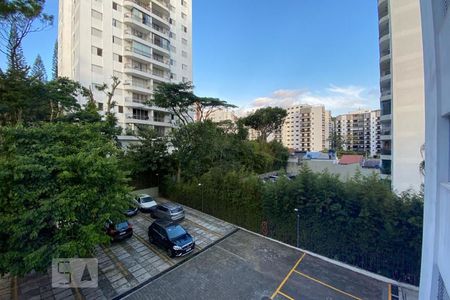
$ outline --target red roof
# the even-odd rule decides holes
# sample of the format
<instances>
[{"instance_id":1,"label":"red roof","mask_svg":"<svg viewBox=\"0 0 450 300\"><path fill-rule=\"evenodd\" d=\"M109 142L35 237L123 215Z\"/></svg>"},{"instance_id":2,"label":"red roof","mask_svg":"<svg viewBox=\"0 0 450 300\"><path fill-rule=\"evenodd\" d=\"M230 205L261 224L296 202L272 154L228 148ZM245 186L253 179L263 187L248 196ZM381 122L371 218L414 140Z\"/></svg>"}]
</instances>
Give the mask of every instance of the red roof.
<instances>
[{"instance_id":1,"label":"red roof","mask_svg":"<svg viewBox=\"0 0 450 300\"><path fill-rule=\"evenodd\" d=\"M360 164L363 159L363 156L361 155L343 155L339 161L339 164L343 165L356 164Z\"/></svg>"}]
</instances>

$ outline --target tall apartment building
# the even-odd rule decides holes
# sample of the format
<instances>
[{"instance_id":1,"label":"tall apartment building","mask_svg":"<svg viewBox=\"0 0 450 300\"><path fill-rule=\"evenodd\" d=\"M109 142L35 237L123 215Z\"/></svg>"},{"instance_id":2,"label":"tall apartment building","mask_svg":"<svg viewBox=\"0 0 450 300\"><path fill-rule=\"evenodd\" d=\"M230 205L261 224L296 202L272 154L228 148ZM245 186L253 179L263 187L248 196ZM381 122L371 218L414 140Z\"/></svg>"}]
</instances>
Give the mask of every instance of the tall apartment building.
<instances>
[{"instance_id":1,"label":"tall apartment building","mask_svg":"<svg viewBox=\"0 0 450 300\"><path fill-rule=\"evenodd\" d=\"M450 204L450 83L450 2L446 0L428 0L421 2L421 10L423 31L425 86L426 141L425 146L425 192L421 271L419 300L433 299L444 300L450 300Z\"/></svg>"},{"instance_id":2,"label":"tall apartment building","mask_svg":"<svg viewBox=\"0 0 450 300\"><path fill-rule=\"evenodd\" d=\"M382 132L381 139L382 148L381 153L383 174L391 175L392 184L394 191L401 192L410 188L419 191L422 181L419 165L422 160L421 148L424 143L424 75L422 37L422 33L420 13L420 0L378 0L379 34L380 61L381 121Z\"/></svg>"},{"instance_id":3,"label":"tall apartment building","mask_svg":"<svg viewBox=\"0 0 450 300\"><path fill-rule=\"evenodd\" d=\"M381 134L380 127L380 110L375 110L373 111L359 111L337 116L334 124L335 128L334 129L337 135L340 136L343 143L343 147L345 150L365 153L371 157L379 155L381 150L380 135Z\"/></svg>"},{"instance_id":4,"label":"tall apartment building","mask_svg":"<svg viewBox=\"0 0 450 300\"><path fill-rule=\"evenodd\" d=\"M212 112L208 117L208 119L214 122L216 122L229 121L236 122L238 118L235 112L231 109L219 109L219 110Z\"/></svg>"},{"instance_id":5,"label":"tall apartment building","mask_svg":"<svg viewBox=\"0 0 450 300\"><path fill-rule=\"evenodd\" d=\"M329 111L326 111L324 106L297 105L287 108L287 116L282 127L281 139L284 146L295 151L321 151L329 147L329 140L331 115Z\"/></svg>"},{"instance_id":6,"label":"tall apartment building","mask_svg":"<svg viewBox=\"0 0 450 300\"><path fill-rule=\"evenodd\" d=\"M101 92L97 91L95 87L104 83L111 84L113 75L122 80L115 93L114 99L116 103L114 110L120 126L126 131L133 130L139 125L154 127L161 134L165 134L175 126L174 116L164 109L144 104L152 95L158 84L170 82L192 81L192 3L187 0L59 0L58 57L59 76L65 76L80 82L84 87L91 87L101 112L105 109L105 95ZM85 103L85 99L80 98L81 105Z\"/></svg>"}]
</instances>

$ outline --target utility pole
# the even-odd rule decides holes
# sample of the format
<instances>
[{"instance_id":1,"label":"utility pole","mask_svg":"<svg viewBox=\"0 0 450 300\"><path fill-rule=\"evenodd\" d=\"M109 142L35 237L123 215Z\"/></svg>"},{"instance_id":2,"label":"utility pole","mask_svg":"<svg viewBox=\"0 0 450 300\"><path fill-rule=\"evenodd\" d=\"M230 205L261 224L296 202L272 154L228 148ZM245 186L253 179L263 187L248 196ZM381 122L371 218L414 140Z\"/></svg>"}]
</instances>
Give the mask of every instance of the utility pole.
<instances>
[{"instance_id":1,"label":"utility pole","mask_svg":"<svg viewBox=\"0 0 450 300\"><path fill-rule=\"evenodd\" d=\"M298 208L295 208L294 211L296 212L297 222L296 231L297 229L297 240L296 247L299 248L300 246L300 213Z\"/></svg>"}]
</instances>

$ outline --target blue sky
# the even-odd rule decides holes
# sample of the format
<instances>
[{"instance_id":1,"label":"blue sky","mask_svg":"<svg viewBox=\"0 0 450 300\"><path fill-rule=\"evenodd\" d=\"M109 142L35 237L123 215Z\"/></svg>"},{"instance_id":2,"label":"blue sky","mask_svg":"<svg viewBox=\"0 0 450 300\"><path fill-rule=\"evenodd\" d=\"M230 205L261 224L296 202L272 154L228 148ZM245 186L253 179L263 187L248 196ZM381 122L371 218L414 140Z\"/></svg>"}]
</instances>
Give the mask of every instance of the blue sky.
<instances>
[{"instance_id":1,"label":"blue sky","mask_svg":"<svg viewBox=\"0 0 450 300\"><path fill-rule=\"evenodd\" d=\"M323 104L335 114L348 112L361 108L378 108L378 41L377 2L372 0L193 0L193 65L196 93L203 96L219 97L248 110L268 105L286 106L295 103ZM32 63L36 55L40 52L50 74L53 44L57 36L56 21L54 26L48 30L30 35L24 43L24 50L28 63ZM57 16L57 0L47 0L46 12ZM0 65L4 66L4 55Z\"/></svg>"}]
</instances>

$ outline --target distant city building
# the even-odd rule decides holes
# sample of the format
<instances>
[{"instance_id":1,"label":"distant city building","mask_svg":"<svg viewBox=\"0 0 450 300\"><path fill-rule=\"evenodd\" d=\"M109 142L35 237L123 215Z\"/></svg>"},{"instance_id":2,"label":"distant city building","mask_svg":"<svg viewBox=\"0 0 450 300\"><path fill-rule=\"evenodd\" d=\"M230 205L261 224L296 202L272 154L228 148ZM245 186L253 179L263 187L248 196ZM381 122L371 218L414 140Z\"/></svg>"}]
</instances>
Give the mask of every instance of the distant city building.
<instances>
[{"instance_id":1,"label":"distant city building","mask_svg":"<svg viewBox=\"0 0 450 300\"><path fill-rule=\"evenodd\" d=\"M326 111L323 105L316 106L306 105L298 105L287 108L287 116L281 130L281 139L284 146L294 151L322 151L325 149L329 148L330 123L331 115L329 111Z\"/></svg>"},{"instance_id":2,"label":"distant city building","mask_svg":"<svg viewBox=\"0 0 450 300\"><path fill-rule=\"evenodd\" d=\"M234 122L236 122L238 118L234 110L230 109L220 109L213 112L206 118L214 122L222 122L228 120Z\"/></svg>"},{"instance_id":3,"label":"distant city building","mask_svg":"<svg viewBox=\"0 0 450 300\"><path fill-rule=\"evenodd\" d=\"M127 0L102 1L80 0L59 0L58 38L58 66L59 76L64 76L80 82L84 87L91 87L101 115L106 111L106 95L95 88L105 83L110 84L113 76L118 77L121 82L114 94L115 107L114 111L120 125L125 133L133 130L139 125L155 128L159 134L164 135L175 126L174 117L168 110L144 104L151 98L156 87L162 83L192 81L192 0L161 0L149 1ZM80 97L80 104L85 104L85 99Z\"/></svg>"},{"instance_id":4,"label":"distant city building","mask_svg":"<svg viewBox=\"0 0 450 300\"><path fill-rule=\"evenodd\" d=\"M420 13L420 0L378 0L379 38L380 61L381 121L382 130L381 141L382 148L381 152L382 166L381 170L383 174L391 175L392 186L395 191L401 192L411 188L418 192L423 181L419 168L422 158L420 150L424 142L424 116L424 76L422 32Z\"/></svg>"},{"instance_id":5,"label":"distant city building","mask_svg":"<svg viewBox=\"0 0 450 300\"><path fill-rule=\"evenodd\" d=\"M450 300L450 184L450 35L450 2L443 0L421 1L421 6L424 52L425 109L426 117L425 167L425 190L423 230L421 272L420 283L420 300L438 299L443 300ZM409 116L407 120L412 123L419 121ZM406 175L405 180L410 178Z\"/></svg>"},{"instance_id":6,"label":"distant city building","mask_svg":"<svg viewBox=\"0 0 450 300\"><path fill-rule=\"evenodd\" d=\"M369 111L359 111L337 116L334 125L335 132L340 138L343 143L342 147L348 151L353 151L366 154L372 157L380 154L381 147L380 140L380 110L376 110L372 111L368 110Z\"/></svg>"}]
</instances>

